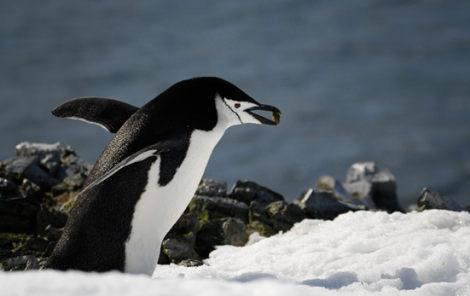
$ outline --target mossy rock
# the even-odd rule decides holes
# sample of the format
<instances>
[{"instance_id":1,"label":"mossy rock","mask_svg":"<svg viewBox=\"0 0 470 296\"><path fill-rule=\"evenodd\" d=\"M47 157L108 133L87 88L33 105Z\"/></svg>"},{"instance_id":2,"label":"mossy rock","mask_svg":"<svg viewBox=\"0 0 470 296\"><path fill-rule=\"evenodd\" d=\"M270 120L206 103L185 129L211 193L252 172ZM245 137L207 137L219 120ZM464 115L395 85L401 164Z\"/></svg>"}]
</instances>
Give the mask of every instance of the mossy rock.
<instances>
[{"instance_id":1,"label":"mossy rock","mask_svg":"<svg viewBox=\"0 0 470 296\"><path fill-rule=\"evenodd\" d=\"M234 218L224 218L210 221L202 226L198 233L196 241L198 253L204 258L207 258L210 252L214 250L217 245L230 245L241 246L245 245L248 240L246 232L246 225L240 219Z\"/></svg>"},{"instance_id":2,"label":"mossy rock","mask_svg":"<svg viewBox=\"0 0 470 296\"><path fill-rule=\"evenodd\" d=\"M249 222L246 226L247 226L247 235L249 236L253 233L257 232L260 235L265 237L269 237L273 235L279 233L274 228L266 223L263 222L258 220L254 220Z\"/></svg>"}]
</instances>

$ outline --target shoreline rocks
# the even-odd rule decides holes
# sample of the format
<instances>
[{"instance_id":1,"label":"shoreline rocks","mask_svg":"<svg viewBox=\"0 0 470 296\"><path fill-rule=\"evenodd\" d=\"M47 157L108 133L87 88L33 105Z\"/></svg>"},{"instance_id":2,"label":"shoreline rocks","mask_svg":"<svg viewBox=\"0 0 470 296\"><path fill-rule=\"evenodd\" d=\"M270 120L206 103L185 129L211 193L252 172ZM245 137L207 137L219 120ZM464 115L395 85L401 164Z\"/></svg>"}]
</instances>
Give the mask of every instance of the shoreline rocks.
<instances>
[{"instance_id":1,"label":"shoreline rocks","mask_svg":"<svg viewBox=\"0 0 470 296\"><path fill-rule=\"evenodd\" d=\"M162 244L159 264L178 264L188 266L200 266L213 250L220 245L245 246L250 235L256 233L266 237L290 230L294 224L306 219L319 219L332 220L341 214L351 211L368 210L393 212L397 211L404 212L398 201L395 177L389 170L379 168L375 162L354 163L348 170L344 184L330 176L319 177L314 188L309 188L294 201L286 201L282 195L252 181L237 181L229 191L226 182L206 179L201 181L194 197L181 217L166 236ZM71 147L64 148L60 143L50 144L24 143L17 144L15 156L0 162L0 271L39 269L47 259L61 235L70 211L85 180L92 167L90 163L78 157ZM444 209L454 211L468 211L469 207L464 207L431 189L424 188L417 201L417 211L432 209Z\"/></svg>"}]
</instances>

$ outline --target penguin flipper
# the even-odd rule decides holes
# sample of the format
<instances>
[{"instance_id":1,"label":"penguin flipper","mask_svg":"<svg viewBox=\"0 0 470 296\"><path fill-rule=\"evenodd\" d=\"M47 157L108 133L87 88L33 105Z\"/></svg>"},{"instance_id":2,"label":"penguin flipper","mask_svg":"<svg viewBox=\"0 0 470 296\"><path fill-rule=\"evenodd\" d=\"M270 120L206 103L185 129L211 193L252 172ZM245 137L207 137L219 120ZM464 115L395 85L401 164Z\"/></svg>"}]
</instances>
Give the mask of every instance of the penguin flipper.
<instances>
[{"instance_id":1,"label":"penguin flipper","mask_svg":"<svg viewBox=\"0 0 470 296\"><path fill-rule=\"evenodd\" d=\"M95 180L86 187L79 193L81 194L90 189L102 183L113 175L120 170L131 164L145 160L151 157L157 158L163 153L167 152L181 149L181 147L185 145L183 139L176 140L172 140L162 141L152 145L148 146L133 154L129 156L120 162L107 172L100 177Z\"/></svg>"},{"instance_id":2,"label":"penguin flipper","mask_svg":"<svg viewBox=\"0 0 470 296\"><path fill-rule=\"evenodd\" d=\"M136 112L139 108L126 103L111 99L98 97L84 97L80 98L76 98L68 101L60 105L53 110L52 109L52 114L58 117L76 119L99 125L112 133L116 133L124 123L128 120L130 116Z\"/></svg>"}]
</instances>

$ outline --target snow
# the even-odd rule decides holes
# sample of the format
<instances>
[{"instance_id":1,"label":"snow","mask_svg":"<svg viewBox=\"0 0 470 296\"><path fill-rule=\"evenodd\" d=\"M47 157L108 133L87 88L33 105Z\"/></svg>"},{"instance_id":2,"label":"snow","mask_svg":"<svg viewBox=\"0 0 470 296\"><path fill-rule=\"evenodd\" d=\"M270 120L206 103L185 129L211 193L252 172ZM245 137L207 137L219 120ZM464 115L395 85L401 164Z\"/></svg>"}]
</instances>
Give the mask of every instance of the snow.
<instances>
[{"instance_id":1,"label":"snow","mask_svg":"<svg viewBox=\"0 0 470 296\"><path fill-rule=\"evenodd\" d=\"M189 295L284 295L427 295L470 295L470 213L435 210L430 210L420 213L408 213L360 212L343 214L333 221L305 220L295 225L291 231L268 238L252 235L246 247L221 246L213 252L203 266L190 268L173 265L159 265L152 278L142 275L134 275L112 272L103 274L74 272L39 271L0 273L0 295Z\"/></svg>"}]
</instances>

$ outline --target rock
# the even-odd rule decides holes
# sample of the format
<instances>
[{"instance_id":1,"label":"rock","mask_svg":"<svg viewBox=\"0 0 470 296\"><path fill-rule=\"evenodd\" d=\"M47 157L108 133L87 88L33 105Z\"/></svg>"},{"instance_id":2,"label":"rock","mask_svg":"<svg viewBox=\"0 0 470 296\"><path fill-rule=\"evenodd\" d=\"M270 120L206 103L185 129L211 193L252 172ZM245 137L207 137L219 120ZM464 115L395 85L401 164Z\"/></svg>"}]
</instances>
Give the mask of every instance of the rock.
<instances>
[{"instance_id":1,"label":"rock","mask_svg":"<svg viewBox=\"0 0 470 296\"><path fill-rule=\"evenodd\" d=\"M222 229L225 235L223 241L222 241L224 245L240 246L244 246L247 242L248 238L246 234L246 226L244 222L239 219L235 218L224 218L226 219L221 219L222 223Z\"/></svg>"},{"instance_id":2,"label":"rock","mask_svg":"<svg viewBox=\"0 0 470 296\"><path fill-rule=\"evenodd\" d=\"M6 197L9 196L18 196L20 195L16 184L6 179L2 178L0 178L0 198L4 196Z\"/></svg>"},{"instance_id":3,"label":"rock","mask_svg":"<svg viewBox=\"0 0 470 296\"><path fill-rule=\"evenodd\" d=\"M264 222L257 220L252 220L246 225L247 229L247 235L249 236L255 232L262 236L267 237L269 237L278 233L279 231L275 229L271 226Z\"/></svg>"},{"instance_id":4,"label":"rock","mask_svg":"<svg viewBox=\"0 0 470 296\"><path fill-rule=\"evenodd\" d=\"M284 201L279 201L271 203L267 205L257 201L253 201L250 207L250 221L258 220L268 225L277 232L282 231L286 231L292 228L293 224L301 221L306 218L305 213L295 204ZM268 233L272 230L269 229L263 229ZM259 223L257 226L260 227ZM260 225L264 227L264 225Z\"/></svg>"},{"instance_id":5,"label":"rock","mask_svg":"<svg viewBox=\"0 0 470 296\"><path fill-rule=\"evenodd\" d=\"M378 209L386 210L388 212L400 211L404 212L399 204L396 193L396 186L395 177L388 169L380 169L375 162L365 162L363 163L356 163L351 166L347 172L345 188L350 194L361 199L367 197L367 195L371 198ZM371 184L369 189L369 187L367 183Z\"/></svg>"},{"instance_id":6,"label":"rock","mask_svg":"<svg viewBox=\"0 0 470 296\"><path fill-rule=\"evenodd\" d=\"M67 146L63 154L61 156L61 160L62 164L74 165L78 165L84 169L82 170L89 171L92 169L93 165L91 164L87 161L77 156L77 155L73 149L69 146Z\"/></svg>"},{"instance_id":7,"label":"rock","mask_svg":"<svg viewBox=\"0 0 470 296\"><path fill-rule=\"evenodd\" d=\"M13 252L12 251L14 247L12 240L8 237L5 236L5 234L0 234L0 262L7 259L12 257L13 256Z\"/></svg>"},{"instance_id":8,"label":"rock","mask_svg":"<svg viewBox=\"0 0 470 296\"><path fill-rule=\"evenodd\" d=\"M6 271L28 270L29 270L39 269L39 263L35 256L31 255L27 255L25 256L20 256L8 259L4 261L0 264L2 269Z\"/></svg>"},{"instance_id":9,"label":"rock","mask_svg":"<svg viewBox=\"0 0 470 296\"><path fill-rule=\"evenodd\" d=\"M195 243L197 232L199 228L199 223L197 215L193 213L183 214L173 226L165 237L165 239L170 238L185 238L190 243L194 245Z\"/></svg>"},{"instance_id":10,"label":"rock","mask_svg":"<svg viewBox=\"0 0 470 296\"><path fill-rule=\"evenodd\" d=\"M75 203L77 198L78 198L79 192L77 191L68 191L61 194L62 195L52 197L53 205L55 209L68 215L69 215L70 211Z\"/></svg>"},{"instance_id":11,"label":"rock","mask_svg":"<svg viewBox=\"0 0 470 296\"><path fill-rule=\"evenodd\" d=\"M13 244L10 238L4 236L0 236L0 249L3 250L9 249L13 249Z\"/></svg>"},{"instance_id":12,"label":"rock","mask_svg":"<svg viewBox=\"0 0 470 296\"><path fill-rule=\"evenodd\" d=\"M370 201L374 206L375 209L375 204L372 199L372 189L373 185L370 181L363 179L365 180L361 180L355 181L351 183L344 183L342 184L346 191L352 196L357 199L366 199Z\"/></svg>"},{"instance_id":13,"label":"rock","mask_svg":"<svg viewBox=\"0 0 470 296\"><path fill-rule=\"evenodd\" d=\"M63 185L68 190L79 190L83 185L89 173L93 166L88 162L78 157L71 147L67 147L61 155L61 163L58 168L56 177ZM57 194L57 190L61 187L55 187L54 189Z\"/></svg>"},{"instance_id":14,"label":"rock","mask_svg":"<svg viewBox=\"0 0 470 296\"><path fill-rule=\"evenodd\" d=\"M346 202L350 199L352 199L352 197L343 187L339 181L332 177L331 176L323 175L318 178L316 182L316 188L320 190L328 191L332 192L335 198Z\"/></svg>"},{"instance_id":15,"label":"rock","mask_svg":"<svg viewBox=\"0 0 470 296\"><path fill-rule=\"evenodd\" d=\"M55 175L60 163L60 157L64 150L60 142L54 144L32 143L27 142L23 142L15 146L16 156L21 157L38 156L39 161L42 166L46 168L51 176Z\"/></svg>"},{"instance_id":16,"label":"rock","mask_svg":"<svg viewBox=\"0 0 470 296\"><path fill-rule=\"evenodd\" d=\"M162 241L162 246L160 250L160 253L158 259L158 264L161 265L167 265L172 263L172 262L165 253L164 250L163 243ZM166 239L162 240L165 241Z\"/></svg>"},{"instance_id":17,"label":"rock","mask_svg":"<svg viewBox=\"0 0 470 296\"><path fill-rule=\"evenodd\" d=\"M273 221L272 225L274 229L278 229L284 231L290 230L294 224L300 222L306 218L305 214L299 206L293 203L289 203L285 201L280 201L271 203L265 207L267 210L270 216Z\"/></svg>"},{"instance_id":18,"label":"rock","mask_svg":"<svg viewBox=\"0 0 470 296\"><path fill-rule=\"evenodd\" d=\"M202 260L198 253L194 250L194 245L187 240L179 238L170 238L163 241L162 246L162 250L173 263L180 263L181 261L190 259L197 260Z\"/></svg>"},{"instance_id":19,"label":"rock","mask_svg":"<svg viewBox=\"0 0 470 296\"><path fill-rule=\"evenodd\" d=\"M41 204L37 215L36 226L37 224L36 233L44 236L45 230L48 226L52 226L56 228L63 228L67 221L68 217L65 213L57 211L51 207Z\"/></svg>"},{"instance_id":20,"label":"rock","mask_svg":"<svg viewBox=\"0 0 470 296\"><path fill-rule=\"evenodd\" d=\"M63 149L62 145L58 142L53 144L39 143L22 142L15 146L15 150L16 156L20 157L37 156L41 158L48 154L55 154L60 158L61 152L62 154Z\"/></svg>"},{"instance_id":21,"label":"rock","mask_svg":"<svg viewBox=\"0 0 470 296\"><path fill-rule=\"evenodd\" d=\"M22 196L29 197L33 199L38 202L41 202L44 195L41 188L37 185L31 181L29 179L25 178L22 183L20 187L20 192Z\"/></svg>"},{"instance_id":22,"label":"rock","mask_svg":"<svg viewBox=\"0 0 470 296\"><path fill-rule=\"evenodd\" d=\"M62 231L58 230L56 227L49 225L45 228L44 233L44 235L47 239L49 241L58 241L60 238L62 234Z\"/></svg>"},{"instance_id":23,"label":"rock","mask_svg":"<svg viewBox=\"0 0 470 296\"><path fill-rule=\"evenodd\" d=\"M6 198L0 199L0 232L29 233L35 233L36 215L40 207L38 203L33 200L29 198L17 197L10 198Z\"/></svg>"},{"instance_id":24,"label":"rock","mask_svg":"<svg viewBox=\"0 0 470 296\"><path fill-rule=\"evenodd\" d=\"M81 188L86 180L89 172L87 168L82 166L78 164L61 164L59 168L57 177L60 182L69 190L76 190ZM57 190L57 188L54 189Z\"/></svg>"},{"instance_id":25,"label":"rock","mask_svg":"<svg viewBox=\"0 0 470 296\"><path fill-rule=\"evenodd\" d=\"M239 219L235 218L224 218L210 221L202 226L197 235L196 243L198 252L203 258L207 258L210 252L214 250L217 245L228 245L243 246L248 240L245 224Z\"/></svg>"},{"instance_id":26,"label":"rock","mask_svg":"<svg viewBox=\"0 0 470 296\"><path fill-rule=\"evenodd\" d=\"M187 260L183 260L177 265L188 267L196 267L204 265L202 264L204 263L200 260L192 259L185 259Z\"/></svg>"},{"instance_id":27,"label":"rock","mask_svg":"<svg viewBox=\"0 0 470 296\"><path fill-rule=\"evenodd\" d=\"M430 188L424 188L419 197L418 196L417 207L416 211L422 211L430 209L437 209L455 211L466 211L466 209L461 206L456 202L450 198L444 196L438 195L440 194Z\"/></svg>"},{"instance_id":28,"label":"rock","mask_svg":"<svg viewBox=\"0 0 470 296\"><path fill-rule=\"evenodd\" d=\"M228 217L232 217L237 218L241 220L246 223L248 222L248 217L249 207L244 203L231 198L217 197L212 198L203 196L195 196L192 200L189 205L189 210L191 213L195 213L202 219L206 220L210 220Z\"/></svg>"},{"instance_id":29,"label":"rock","mask_svg":"<svg viewBox=\"0 0 470 296\"><path fill-rule=\"evenodd\" d=\"M166 235L162 243L161 251L158 264L162 264L179 263L184 260L190 259L201 260L201 258L195 249L196 238L199 227L199 223L197 215L193 213L184 213L178 220L172 228Z\"/></svg>"},{"instance_id":30,"label":"rock","mask_svg":"<svg viewBox=\"0 0 470 296\"><path fill-rule=\"evenodd\" d=\"M82 186L92 167L92 165L77 156L73 150L68 146L65 150L59 143L53 144L43 144L23 142L16 146L16 156L3 162L4 169L4 173L8 179L12 180L16 183L20 183L23 179L27 179L40 187L43 192L48 192L52 187L64 182L69 190L78 189Z\"/></svg>"},{"instance_id":31,"label":"rock","mask_svg":"<svg viewBox=\"0 0 470 296\"><path fill-rule=\"evenodd\" d=\"M51 193L53 197L61 195L70 191L69 187L65 184L64 183L60 183L56 185L54 185L51 189Z\"/></svg>"},{"instance_id":32,"label":"rock","mask_svg":"<svg viewBox=\"0 0 470 296\"><path fill-rule=\"evenodd\" d=\"M363 162L361 163L355 163L348 169L346 177L346 182L349 183L355 182L361 180L366 180L371 181L378 170L379 170L375 162Z\"/></svg>"},{"instance_id":33,"label":"rock","mask_svg":"<svg viewBox=\"0 0 470 296\"><path fill-rule=\"evenodd\" d=\"M37 237L30 237L27 241L26 246L28 250L36 251L40 252L44 252L45 251L48 244L49 243L45 240L41 238Z\"/></svg>"},{"instance_id":34,"label":"rock","mask_svg":"<svg viewBox=\"0 0 470 296\"><path fill-rule=\"evenodd\" d=\"M0 272L4 270L3 266L3 262L7 260L13 256L13 253L9 250L4 250L0 249Z\"/></svg>"},{"instance_id":35,"label":"rock","mask_svg":"<svg viewBox=\"0 0 470 296\"><path fill-rule=\"evenodd\" d=\"M19 182L26 178L30 180L34 183L40 186L48 185L49 175L47 172L41 169L38 156L32 156L28 157L16 157L10 158L4 161L5 168L5 172L10 180L15 180Z\"/></svg>"},{"instance_id":36,"label":"rock","mask_svg":"<svg viewBox=\"0 0 470 296\"><path fill-rule=\"evenodd\" d=\"M256 200L262 203L266 203L267 204L272 202L284 200L284 197L278 193L273 191L254 182L248 181L237 181L229 195L229 197L245 203L249 205L252 201Z\"/></svg>"},{"instance_id":37,"label":"rock","mask_svg":"<svg viewBox=\"0 0 470 296\"><path fill-rule=\"evenodd\" d=\"M196 195L210 197L223 197L227 196L227 183L223 181L221 181L210 179L203 179L199 185L195 194Z\"/></svg>"},{"instance_id":38,"label":"rock","mask_svg":"<svg viewBox=\"0 0 470 296\"><path fill-rule=\"evenodd\" d=\"M295 201L299 206L306 214L308 218L315 219L332 220L341 214L351 211L363 210L365 207L360 207L343 203L336 200L333 195L331 191L326 191L310 189Z\"/></svg>"},{"instance_id":39,"label":"rock","mask_svg":"<svg viewBox=\"0 0 470 296\"><path fill-rule=\"evenodd\" d=\"M30 233L34 231L34 227L31 222L31 221L32 220L27 217L8 215L2 215L0 219L0 231L5 232L26 233Z\"/></svg>"},{"instance_id":40,"label":"rock","mask_svg":"<svg viewBox=\"0 0 470 296\"><path fill-rule=\"evenodd\" d=\"M344 187L341 183L334 178L330 176L320 176L317 180L316 188L320 190L331 191L334 197L339 201L350 204L357 205L361 206L362 205L367 207L367 209L375 209L376 207L374 203L366 192L364 195L358 195L352 196ZM355 183L362 182L359 181ZM368 182L364 182L368 184Z\"/></svg>"},{"instance_id":41,"label":"rock","mask_svg":"<svg viewBox=\"0 0 470 296\"><path fill-rule=\"evenodd\" d=\"M35 235L18 234L10 233L0 233L0 261L4 262L9 259L28 255L41 256L41 255L48 243L42 238ZM23 268L24 271L24 265Z\"/></svg>"},{"instance_id":42,"label":"rock","mask_svg":"<svg viewBox=\"0 0 470 296\"><path fill-rule=\"evenodd\" d=\"M36 196L40 190L36 186L34 183L29 183L27 178L25 179L21 189L28 197L15 196L17 197L6 197L0 198L0 232L14 232L37 233L41 234L48 225L52 225L59 228L64 227L65 223L67 219L67 215L37 202L43 199Z\"/></svg>"}]
</instances>

